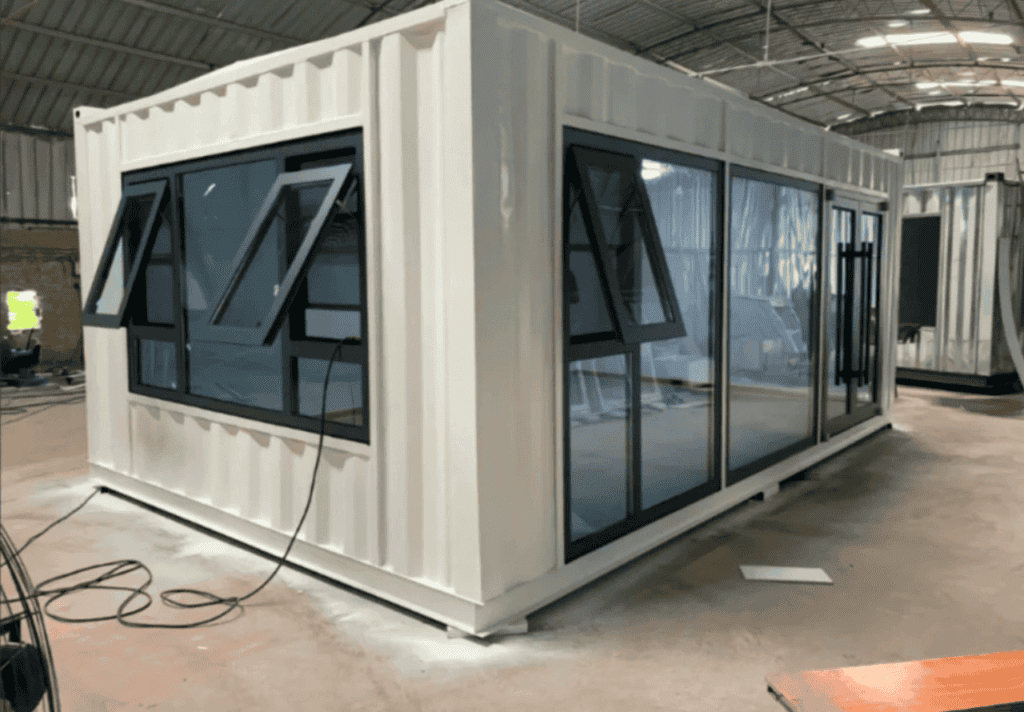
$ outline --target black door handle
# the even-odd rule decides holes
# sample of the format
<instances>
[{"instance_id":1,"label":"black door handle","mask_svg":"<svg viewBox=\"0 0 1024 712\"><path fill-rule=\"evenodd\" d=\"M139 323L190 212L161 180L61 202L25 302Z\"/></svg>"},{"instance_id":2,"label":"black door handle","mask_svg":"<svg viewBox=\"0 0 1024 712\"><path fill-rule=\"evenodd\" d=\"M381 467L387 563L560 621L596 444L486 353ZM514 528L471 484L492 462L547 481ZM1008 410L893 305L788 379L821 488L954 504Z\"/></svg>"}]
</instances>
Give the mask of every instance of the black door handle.
<instances>
[{"instance_id":1,"label":"black door handle","mask_svg":"<svg viewBox=\"0 0 1024 712\"><path fill-rule=\"evenodd\" d=\"M835 360L835 386L842 385L843 374L842 367L842 357L845 346L843 336L843 332L845 297L844 291L846 252L844 243L837 243L838 253L837 259L836 290L836 317Z\"/></svg>"}]
</instances>

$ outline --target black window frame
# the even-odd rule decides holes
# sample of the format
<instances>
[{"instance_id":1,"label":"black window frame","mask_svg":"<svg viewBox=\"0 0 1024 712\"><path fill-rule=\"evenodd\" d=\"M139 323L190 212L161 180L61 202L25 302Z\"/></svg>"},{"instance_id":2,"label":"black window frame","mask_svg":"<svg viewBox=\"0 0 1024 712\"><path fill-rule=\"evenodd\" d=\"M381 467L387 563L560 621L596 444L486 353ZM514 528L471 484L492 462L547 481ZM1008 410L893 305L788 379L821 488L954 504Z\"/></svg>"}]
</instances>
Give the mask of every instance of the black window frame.
<instances>
[{"instance_id":1,"label":"black window frame","mask_svg":"<svg viewBox=\"0 0 1024 712\"><path fill-rule=\"evenodd\" d=\"M82 315L83 325L110 328L126 327L139 274L144 262L148 263L157 230L169 197L168 182L165 178L124 186L121 197ZM132 255L133 250L131 245L120 240L122 222L125 218L129 200L147 195L155 196L142 230L138 247L134 251L138 254ZM119 246L121 250L125 274L125 283L116 314L100 314L95 311L111 277L110 272Z\"/></svg>"},{"instance_id":2,"label":"black window frame","mask_svg":"<svg viewBox=\"0 0 1024 712\"><path fill-rule=\"evenodd\" d=\"M585 144L575 143L570 145L566 154L566 167L573 180L576 193L575 200L581 203L581 212L594 254L598 257L599 271L607 302L612 306L612 317L621 341L630 344L686 336L680 308L668 270L660 238L641 173L640 162L635 155L597 148ZM596 194L585 166L606 166L614 171L630 175L634 183L635 197L639 200L641 241L646 251L666 319L660 322L648 324L635 324L629 313L616 272L616 263L599 212Z\"/></svg>"},{"instance_id":3,"label":"black window frame","mask_svg":"<svg viewBox=\"0 0 1024 712\"><path fill-rule=\"evenodd\" d=\"M133 299L127 301L123 320L128 332L129 392L239 417L314 433L320 430L319 407L316 417L299 414L298 358L328 361L338 344L336 340L305 337L302 319L303 300L294 297L303 293L308 269L318 253L319 241L307 233L303 242L309 248L304 260L288 260L294 271L281 260L281 275L292 275L291 297L283 300L273 326L280 334L282 393L282 409L274 410L192 394L189 390L191 330L195 322L185 320L186 299L183 176L188 173L271 159L276 160L278 175L301 172L303 163L347 164L351 166L340 190L347 198L355 189L354 214L357 226L361 338L345 340L335 357L335 364L346 362L361 366L361 425L325 421L325 435L369 444L370 410L367 335L367 283L365 197L362 187L363 161L363 129L354 129L148 168L121 175L124 194L142 184L166 178L172 243L174 323L169 325L148 324L145 320L145 291L134 287ZM174 343L176 348L176 388L170 389L142 383L140 353L143 338ZM119 327L109 319L87 325ZM208 332L200 334L206 343L213 343ZM287 296L283 281L278 298ZM236 269L241 259L236 252ZM144 271L144 259L137 266Z\"/></svg>"},{"instance_id":4,"label":"black window frame","mask_svg":"<svg viewBox=\"0 0 1024 712\"><path fill-rule=\"evenodd\" d=\"M346 184L350 182L351 166L340 162L334 166L279 173L264 200L243 241L231 270L232 275L206 323L201 327L206 340L253 346L270 346L288 315L287 311L302 280L306 277L313 260L315 246L319 247L321 232L328 219L335 211L335 202ZM275 216L272 212L285 189L296 185L329 182L330 186L294 255L288 262L287 271L278 286L278 291L262 322L253 327L230 327L220 323L231 302L245 278L259 248Z\"/></svg>"},{"instance_id":5,"label":"black window frame","mask_svg":"<svg viewBox=\"0 0 1024 712\"><path fill-rule=\"evenodd\" d=\"M642 447L639 425L641 409L641 346L686 335L682 320L670 330L650 329L636 342L627 341L615 322L617 315L609 308L615 332L572 335L569 317L569 295L565 283L562 290L563 368L563 512L564 562L569 563L605 545L721 490L721 430L717 425L722 404L721 341L719 322L724 296L722 269L726 167L724 162L679 151L563 126L562 254L563 274L567 273L572 246L569 238L571 210L579 196L573 196L581 172L573 162L572 150L577 147L609 155L628 155L638 168L636 175L643 197L645 220L654 223L654 217L639 168L643 158L685 167L702 169L714 173L716 197L712 211L711 278L715 290L709 296L709 335L713 343L714 381L717 385L712 402L713 411L709 481L645 509L642 505L642 483L637 473L641 465ZM631 445L627 478L627 514L625 518L600 530L572 540L571 449L568 445L571 437L570 366L573 361L619 355L628 356L628 376L633 383L628 429ZM678 315L682 314L678 307L658 233L650 232L657 244L657 251ZM600 281L605 301L610 307L612 276L599 267ZM585 224L593 252L602 249L594 237L594 215Z\"/></svg>"}]
</instances>

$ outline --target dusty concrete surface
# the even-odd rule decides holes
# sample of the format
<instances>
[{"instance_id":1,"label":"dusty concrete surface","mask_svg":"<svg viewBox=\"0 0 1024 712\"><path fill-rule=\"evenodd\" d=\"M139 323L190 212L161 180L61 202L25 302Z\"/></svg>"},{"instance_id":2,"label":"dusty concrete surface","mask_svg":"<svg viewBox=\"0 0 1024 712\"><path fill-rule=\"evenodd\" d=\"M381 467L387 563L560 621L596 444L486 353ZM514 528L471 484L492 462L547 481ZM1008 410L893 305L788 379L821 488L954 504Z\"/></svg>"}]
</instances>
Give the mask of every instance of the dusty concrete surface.
<instances>
[{"instance_id":1,"label":"dusty concrete surface","mask_svg":"<svg viewBox=\"0 0 1024 712\"><path fill-rule=\"evenodd\" d=\"M780 712L763 683L767 673L1024 649L1024 395L985 397L900 387L893 428L819 466L767 502L750 502L530 618L531 634L484 643L448 638L441 627L298 572L286 571L239 613L203 630L133 630L113 623L70 625L49 621L63 708L72 712L288 710L710 710ZM154 590L193 584L226 596L246 592L273 568L273 564L109 495L100 495L79 513L27 549L23 557L36 582L70 569L118 558L141 558L155 571ZM17 544L86 497L84 407L60 406L2 429L2 515ZM834 586L746 582L737 570L740 563L822 566L836 582ZM54 608L79 616L113 612L121 594L88 593ZM189 614L156 604L140 617L145 620L185 621Z\"/></svg>"}]
</instances>

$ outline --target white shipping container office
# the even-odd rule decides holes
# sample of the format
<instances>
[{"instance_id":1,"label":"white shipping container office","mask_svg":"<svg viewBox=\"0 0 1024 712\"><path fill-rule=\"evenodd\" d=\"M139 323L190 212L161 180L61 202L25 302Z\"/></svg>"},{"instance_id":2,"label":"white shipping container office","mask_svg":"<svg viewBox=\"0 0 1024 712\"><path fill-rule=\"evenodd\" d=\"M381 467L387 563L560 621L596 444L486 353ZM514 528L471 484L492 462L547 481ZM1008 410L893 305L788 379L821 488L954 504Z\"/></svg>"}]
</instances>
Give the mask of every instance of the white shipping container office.
<instances>
[{"instance_id":1,"label":"white shipping container office","mask_svg":"<svg viewBox=\"0 0 1024 712\"><path fill-rule=\"evenodd\" d=\"M897 374L900 378L983 387L1006 386L1017 379L1010 343L1013 329L1018 343L1024 336L1024 234L1021 230L1022 188L1019 182L1005 181L1003 173L993 173L982 179L949 183L905 186L903 193L899 314L900 324L906 335L896 347ZM1003 238L1010 239L1007 270L1009 281L1005 284L997 277L1000 266L999 242ZM1010 301L1009 326L1004 322L1000 301L1004 289Z\"/></svg>"},{"instance_id":2,"label":"white shipping container office","mask_svg":"<svg viewBox=\"0 0 1024 712\"><path fill-rule=\"evenodd\" d=\"M893 382L893 213L900 181L899 159L795 120L722 88L642 60L490 0L448 0L363 29L227 67L154 96L107 109L75 110L85 284L90 460L94 473L113 489L266 550L280 554L300 516L312 477L327 360L341 340L326 399L327 437L310 514L291 560L470 633L489 634L887 425Z\"/></svg>"}]
</instances>

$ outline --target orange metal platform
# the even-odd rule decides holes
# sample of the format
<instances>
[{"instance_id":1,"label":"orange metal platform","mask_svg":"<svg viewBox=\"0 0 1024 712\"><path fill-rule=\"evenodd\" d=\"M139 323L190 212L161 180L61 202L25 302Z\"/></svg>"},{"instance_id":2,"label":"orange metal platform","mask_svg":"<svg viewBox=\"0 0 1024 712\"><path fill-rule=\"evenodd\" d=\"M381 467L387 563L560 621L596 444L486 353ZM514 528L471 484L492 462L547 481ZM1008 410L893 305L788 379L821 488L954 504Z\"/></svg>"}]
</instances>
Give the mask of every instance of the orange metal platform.
<instances>
[{"instance_id":1,"label":"orange metal platform","mask_svg":"<svg viewBox=\"0 0 1024 712\"><path fill-rule=\"evenodd\" d=\"M1024 651L1011 651L978 656L968 656L803 672L791 675L774 675L767 678L769 692L791 712L962 712L972 710L991 712L1024 712Z\"/></svg>"}]
</instances>

